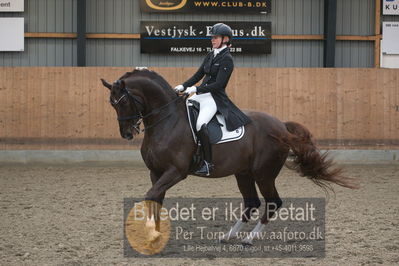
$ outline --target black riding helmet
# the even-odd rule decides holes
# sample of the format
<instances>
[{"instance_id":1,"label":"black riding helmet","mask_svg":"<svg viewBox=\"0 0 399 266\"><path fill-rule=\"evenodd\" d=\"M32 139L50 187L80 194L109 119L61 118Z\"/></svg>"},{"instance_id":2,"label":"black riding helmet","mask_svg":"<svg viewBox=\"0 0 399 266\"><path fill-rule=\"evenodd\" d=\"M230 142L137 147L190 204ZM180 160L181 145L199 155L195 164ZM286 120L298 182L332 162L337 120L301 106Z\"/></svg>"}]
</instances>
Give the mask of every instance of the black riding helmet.
<instances>
[{"instance_id":1,"label":"black riding helmet","mask_svg":"<svg viewBox=\"0 0 399 266\"><path fill-rule=\"evenodd\" d=\"M229 37L229 41L221 44L231 45L232 35L232 29L227 25L223 23L218 23L214 25L210 31L211 36L215 36L218 35L223 36L221 37L228 36Z\"/></svg>"}]
</instances>

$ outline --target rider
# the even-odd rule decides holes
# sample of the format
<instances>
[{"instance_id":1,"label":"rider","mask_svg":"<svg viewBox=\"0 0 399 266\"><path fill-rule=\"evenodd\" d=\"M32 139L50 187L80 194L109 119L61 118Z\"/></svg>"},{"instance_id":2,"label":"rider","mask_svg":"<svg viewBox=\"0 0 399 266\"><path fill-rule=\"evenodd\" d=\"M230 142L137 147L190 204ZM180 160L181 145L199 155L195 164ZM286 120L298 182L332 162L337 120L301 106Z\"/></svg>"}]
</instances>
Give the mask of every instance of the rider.
<instances>
[{"instance_id":1,"label":"rider","mask_svg":"<svg viewBox=\"0 0 399 266\"><path fill-rule=\"evenodd\" d=\"M228 25L221 23L217 23L211 28L210 33L212 37L212 45L213 49L205 58L203 62L195 74L189 79L181 85L175 86L176 92L197 93L190 98L200 103L200 110L196 126L197 133L204 152L204 160L201 167L194 173L198 175L209 176L214 167L212 163L212 151L207 128L207 125L218 110L223 115L226 121L226 127L229 132L247 124L251 121L244 113L240 111L228 97L225 91L226 87L234 68L233 59L228 48L231 46L232 34L232 30ZM201 86L193 86L204 77Z\"/></svg>"}]
</instances>

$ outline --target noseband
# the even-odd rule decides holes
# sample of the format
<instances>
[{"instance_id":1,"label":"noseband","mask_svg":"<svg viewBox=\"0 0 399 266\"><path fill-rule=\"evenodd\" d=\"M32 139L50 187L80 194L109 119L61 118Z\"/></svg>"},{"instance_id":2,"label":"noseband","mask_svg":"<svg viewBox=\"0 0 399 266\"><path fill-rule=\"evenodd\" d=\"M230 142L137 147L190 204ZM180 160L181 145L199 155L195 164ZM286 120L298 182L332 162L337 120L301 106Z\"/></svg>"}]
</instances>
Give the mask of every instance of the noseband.
<instances>
[{"instance_id":1,"label":"noseband","mask_svg":"<svg viewBox=\"0 0 399 266\"><path fill-rule=\"evenodd\" d=\"M139 101L132 95L129 92L126 88L122 88L123 90L123 94L118 100L114 101L110 101L111 105L116 106L121 102L121 100L127 96L133 100L134 108L137 110L138 114L131 116L118 116L117 119L119 121L124 121L128 120L137 119L137 120L132 127L138 134L140 132L140 128L139 127L142 121L143 116L142 115L140 109L138 109L136 102L141 105L143 104ZM117 83L120 84L120 83L119 79Z\"/></svg>"},{"instance_id":2,"label":"noseband","mask_svg":"<svg viewBox=\"0 0 399 266\"><path fill-rule=\"evenodd\" d=\"M137 110L138 114L131 116L118 116L117 119L119 121L123 121L135 119L138 119L134 125L132 126L134 130L136 130L139 134L140 130L139 127L143 119L147 118L153 115L173 103L179 99L183 98L181 97L177 97L173 99L173 100L162 106L153 110L147 114L143 116L142 113L138 107L136 103L137 103L143 107L143 104L138 100L125 88L123 88L123 94L119 99L115 101L111 101L111 104L114 106L118 105L123 98L127 96L131 99L133 100L133 104L135 109ZM145 126L147 127L141 131L143 132L155 126L165 119L169 117L171 113L163 117L158 121L151 125Z\"/></svg>"}]
</instances>

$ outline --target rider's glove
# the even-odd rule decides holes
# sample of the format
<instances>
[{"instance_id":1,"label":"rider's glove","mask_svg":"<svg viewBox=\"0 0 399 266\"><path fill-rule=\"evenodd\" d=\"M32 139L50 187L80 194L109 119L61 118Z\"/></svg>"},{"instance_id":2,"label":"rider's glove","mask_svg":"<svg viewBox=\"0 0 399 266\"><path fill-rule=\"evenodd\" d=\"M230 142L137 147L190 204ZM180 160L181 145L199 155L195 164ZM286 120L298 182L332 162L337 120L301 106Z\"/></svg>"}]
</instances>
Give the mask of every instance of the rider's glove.
<instances>
[{"instance_id":1,"label":"rider's glove","mask_svg":"<svg viewBox=\"0 0 399 266\"><path fill-rule=\"evenodd\" d=\"M174 88L174 89L176 92L180 92L184 91L184 86L183 85L179 85Z\"/></svg>"},{"instance_id":2,"label":"rider's glove","mask_svg":"<svg viewBox=\"0 0 399 266\"><path fill-rule=\"evenodd\" d=\"M185 91L185 93L189 94L197 92L197 88L194 86L190 87L188 87Z\"/></svg>"}]
</instances>

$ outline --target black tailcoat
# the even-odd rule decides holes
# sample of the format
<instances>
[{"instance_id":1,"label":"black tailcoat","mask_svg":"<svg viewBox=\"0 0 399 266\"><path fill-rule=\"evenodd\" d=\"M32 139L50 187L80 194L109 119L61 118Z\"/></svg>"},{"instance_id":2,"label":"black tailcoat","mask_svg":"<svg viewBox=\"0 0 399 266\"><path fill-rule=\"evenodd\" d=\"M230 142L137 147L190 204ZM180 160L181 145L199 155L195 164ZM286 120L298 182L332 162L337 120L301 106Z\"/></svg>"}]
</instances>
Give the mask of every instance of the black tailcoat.
<instances>
[{"instance_id":1,"label":"black tailcoat","mask_svg":"<svg viewBox=\"0 0 399 266\"><path fill-rule=\"evenodd\" d=\"M217 106L217 110L225 117L227 130L232 131L239 127L247 124L251 121L228 97L225 91L226 87L234 68L233 60L228 47L220 52L216 57L214 57L213 51L207 54L202 64L194 75L182 85L186 88L194 85L205 76L201 85L197 87L197 94L200 94L210 92L214 99Z\"/></svg>"}]
</instances>

